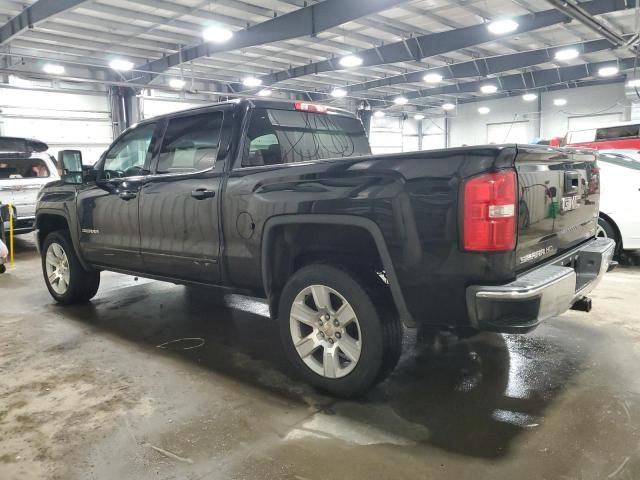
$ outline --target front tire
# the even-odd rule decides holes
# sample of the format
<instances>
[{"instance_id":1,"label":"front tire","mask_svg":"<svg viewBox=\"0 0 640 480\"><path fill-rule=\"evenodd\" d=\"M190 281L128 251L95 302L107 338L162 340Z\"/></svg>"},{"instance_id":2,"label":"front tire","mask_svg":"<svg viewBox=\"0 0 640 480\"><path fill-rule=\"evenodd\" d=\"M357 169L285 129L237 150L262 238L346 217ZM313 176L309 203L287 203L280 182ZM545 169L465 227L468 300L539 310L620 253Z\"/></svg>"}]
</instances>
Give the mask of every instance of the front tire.
<instances>
[{"instance_id":1,"label":"front tire","mask_svg":"<svg viewBox=\"0 0 640 480\"><path fill-rule=\"evenodd\" d=\"M388 289L376 275L361 275L341 267L324 264L313 264L298 270L285 285L280 299L279 312L279 325L285 353L297 371L308 383L338 396L349 397L361 394L375 383L384 379L396 365L402 349L402 330L398 316L391 302Z\"/></svg>"},{"instance_id":2,"label":"front tire","mask_svg":"<svg viewBox=\"0 0 640 480\"><path fill-rule=\"evenodd\" d=\"M68 233L64 231L51 232L45 239L42 248L42 266L45 282L52 297L61 304L75 304L87 302L96 295L100 282L100 272L88 271L83 268L77 256Z\"/></svg>"}]
</instances>

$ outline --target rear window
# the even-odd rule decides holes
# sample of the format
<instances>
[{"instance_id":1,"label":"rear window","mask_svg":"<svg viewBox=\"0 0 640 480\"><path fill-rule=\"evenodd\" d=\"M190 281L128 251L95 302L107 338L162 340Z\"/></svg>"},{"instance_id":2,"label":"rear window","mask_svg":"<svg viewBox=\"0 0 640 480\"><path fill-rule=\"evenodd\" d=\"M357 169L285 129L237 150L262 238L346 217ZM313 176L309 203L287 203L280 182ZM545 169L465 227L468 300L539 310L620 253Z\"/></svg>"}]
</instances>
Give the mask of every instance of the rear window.
<instances>
[{"instance_id":1,"label":"rear window","mask_svg":"<svg viewBox=\"0 0 640 480\"><path fill-rule=\"evenodd\" d=\"M50 176L50 172L45 163L39 159L0 159L0 180L31 178L46 178Z\"/></svg>"},{"instance_id":2,"label":"rear window","mask_svg":"<svg viewBox=\"0 0 640 480\"><path fill-rule=\"evenodd\" d=\"M598 128L596 132L596 140L602 140L624 138L635 137L639 136L640 125L629 125L612 127L602 128Z\"/></svg>"},{"instance_id":3,"label":"rear window","mask_svg":"<svg viewBox=\"0 0 640 480\"><path fill-rule=\"evenodd\" d=\"M248 139L242 166L259 166L302 162L312 160L348 157L371 154L370 147L361 122L355 118L328 114L268 109L254 109L248 131Z\"/></svg>"}]
</instances>

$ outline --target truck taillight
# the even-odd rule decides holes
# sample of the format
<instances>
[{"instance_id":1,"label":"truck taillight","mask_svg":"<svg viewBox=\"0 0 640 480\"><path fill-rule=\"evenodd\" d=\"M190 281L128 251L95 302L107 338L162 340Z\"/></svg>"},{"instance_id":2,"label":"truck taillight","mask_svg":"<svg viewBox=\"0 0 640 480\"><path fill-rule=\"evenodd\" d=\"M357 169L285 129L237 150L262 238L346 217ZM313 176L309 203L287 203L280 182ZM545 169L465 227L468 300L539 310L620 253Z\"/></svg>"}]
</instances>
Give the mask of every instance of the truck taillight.
<instances>
[{"instance_id":1,"label":"truck taillight","mask_svg":"<svg viewBox=\"0 0 640 480\"><path fill-rule=\"evenodd\" d=\"M327 113L328 109L327 105L321 105L307 102L299 101L295 101L294 106L295 110L307 112L320 113Z\"/></svg>"},{"instance_id":2,"label":"truck taillight","mask_svg":"<svg viewBox=\"0 0 640 480\"><path fill-rule=\"evenodd\" d=\"M517 180L515 170L505 170L493 173L485 174L469 179L464 185L463 208L463 246L466 251L505 251L514 249L516 242L516 226Z\"/></svg>"}]
</instances>

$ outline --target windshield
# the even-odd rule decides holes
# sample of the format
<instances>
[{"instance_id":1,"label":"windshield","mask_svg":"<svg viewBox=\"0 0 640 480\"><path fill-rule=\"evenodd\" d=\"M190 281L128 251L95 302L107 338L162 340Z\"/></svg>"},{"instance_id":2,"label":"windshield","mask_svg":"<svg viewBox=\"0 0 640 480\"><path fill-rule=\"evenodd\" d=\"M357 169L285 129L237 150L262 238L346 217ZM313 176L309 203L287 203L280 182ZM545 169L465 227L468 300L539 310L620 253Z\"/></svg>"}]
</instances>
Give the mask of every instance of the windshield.
<instances>
[{"instance_id":1,"label":"windshield","mask_svg":"<svg viewBox=\"0 0 640 480\"><path fill-rule=\"evenodd\" d=\"M626 155L610 153L600 153L598 157L598 161L628 168L635 170L640 170L640 160Z\"/></svg>"},{"instance_id":2,"label":"windshield","mask_svg":"<svg viewBox=\"0 0 640 480\"><path fill-rule=\"evenodd\" d=\"M248 147L243 162L243 166L273 165L277 164L302 162L312 160L367 155L371 153L368 141L361 122L356 118L337 115L284 110L256 109L253 113L248 131Z\"/></svg>"},{"instance_id":3,"label":"windshield","mask_svg":"<svg viewBox=\"0 0 640 480\"><path fill-rule=\"evenodd\" d=\"M0 159L0 180L31 178L46 178L50 176L49 170L43 160L39 159Z\"/></svg>"}]
</instances>

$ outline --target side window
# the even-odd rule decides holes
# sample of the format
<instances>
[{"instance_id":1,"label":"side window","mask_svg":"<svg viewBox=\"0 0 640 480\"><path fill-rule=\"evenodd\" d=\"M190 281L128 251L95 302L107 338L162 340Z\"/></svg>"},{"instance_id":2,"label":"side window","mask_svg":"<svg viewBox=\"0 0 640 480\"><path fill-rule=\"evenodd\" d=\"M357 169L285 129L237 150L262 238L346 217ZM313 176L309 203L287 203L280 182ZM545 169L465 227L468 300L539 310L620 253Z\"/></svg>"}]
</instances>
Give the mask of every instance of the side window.
<instances>
[{"instance_id":1,"label":"side window","mask_svg":"<svg viewBox=\"0 0 640 480\"><path fill-rule=\"evenodd\" d=\"M246 167L251 166L258 166L279 164L283 163L281 148L273 127L270 121L266 110L255 110L247 133L248 139L248 150L243 159L242 166Z\"/></svg>"},{"instance_id":2,"label":"side window","mask_svg":"<svg viewBox=\"0 0 640 480\"><path fill-rule=\"evenodd\" d=\"M143 173L145 164L149 155L151 155L150 148L151 142L155 128L155 124L147 124L136 128L120 139L108 152L105 159L102 176L107 179L135 176Z\"/></svg>"},{"instance_id":3,"label":"side window","mask_svg":"<svg viewBox=\"0 0 640 480\"><path fill-rule=\"evenodd\" d=\"M164 138L159 157L157 169L157 174L180 173L187 173L205 170L212 167L215 163L219 147L221 129L223 121L223 112L209 112L201 114L182 117L170 120Z\"/></svg>"}]
</instances>

